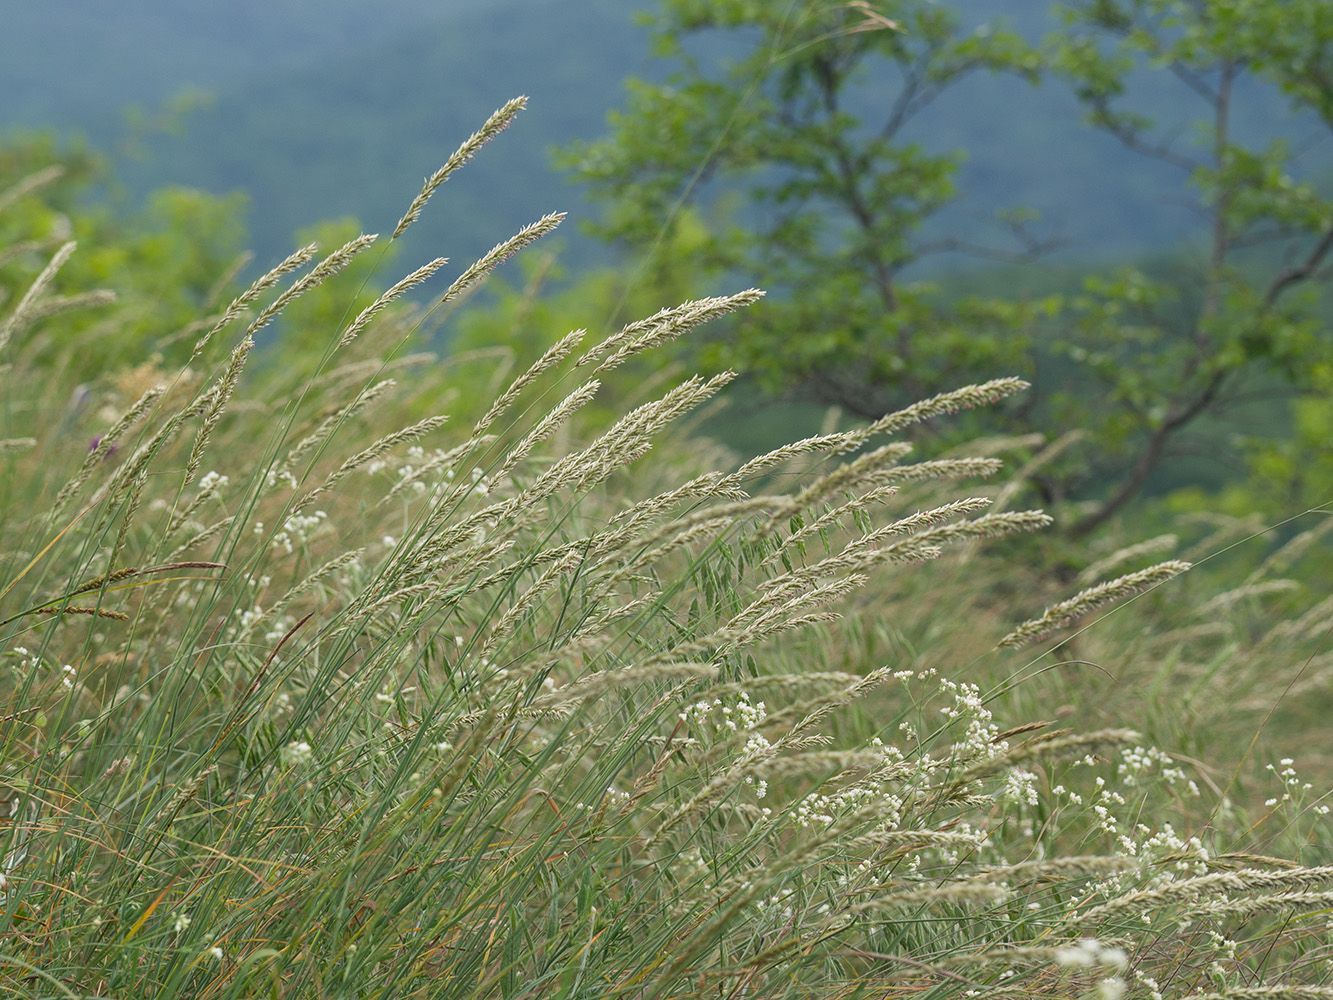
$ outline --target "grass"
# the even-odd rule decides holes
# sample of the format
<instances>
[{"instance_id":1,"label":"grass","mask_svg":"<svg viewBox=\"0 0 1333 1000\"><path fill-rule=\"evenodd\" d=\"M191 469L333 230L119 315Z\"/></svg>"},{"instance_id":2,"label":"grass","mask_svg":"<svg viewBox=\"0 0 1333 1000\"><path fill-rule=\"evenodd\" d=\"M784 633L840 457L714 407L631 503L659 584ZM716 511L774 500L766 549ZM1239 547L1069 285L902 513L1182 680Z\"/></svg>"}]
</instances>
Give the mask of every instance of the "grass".
<instances>
[{"instance_id":1,"label":"grass","mask_svg":"<svg viewBox=\"0 0 1333 1000\"><path fill-rule=\"evenodd\" d=\"M1163 545L1100 559L1079 596L1045 592L1003 540L1047 525L1045 513L1004 509L1010 483L988 451L917 458L894 434L1023 391L1015 378L962 388L864 427L816 436L741 463L668 429L722 391L728 378L687 378L607 423L583 416L607 371L759 296L751 291L670 308L595 343L578 330L493 393L477 392L485 357L455 367L408 353L424 315L393 300L438 260L335 329L287 332L320 344L307 372L269 365L254 336L377 241L364 237L322 256L307 247L197 326L188 362L171 368L158 357L90 384L73 384L83 337L116 336L118 315L105 296L74 305L105 310L105 322L64 340L54 291L65 248L6 306L0 540L0 853L0 981L9 994L37 997L563 997L1330 996L1328 812L1291 764L1232 770L1237 780L1273 782L1263 808L1215 763L1157 743L1224 722L1226 711L1273 690L1262 665L1305 656L1317 682L1328 604L1254 634L1244 612L1267 591L1196 605L1205 630L1154 631L1156 591L1075 637L1063 622L1101 596L1122 600L1181 571ZM1058 648L1158 679L1159 714L1131 720L1076 672L1000 642L1026 616L1011 645L1058 628ZM458 301L502 260L557 224L549 216L468 268L429 308ZM515 101L470 139L411 205L399 235L442 181L519 111ZM1190 749L1235 748L1235 721Z\"/></svg>"}]
</instances>

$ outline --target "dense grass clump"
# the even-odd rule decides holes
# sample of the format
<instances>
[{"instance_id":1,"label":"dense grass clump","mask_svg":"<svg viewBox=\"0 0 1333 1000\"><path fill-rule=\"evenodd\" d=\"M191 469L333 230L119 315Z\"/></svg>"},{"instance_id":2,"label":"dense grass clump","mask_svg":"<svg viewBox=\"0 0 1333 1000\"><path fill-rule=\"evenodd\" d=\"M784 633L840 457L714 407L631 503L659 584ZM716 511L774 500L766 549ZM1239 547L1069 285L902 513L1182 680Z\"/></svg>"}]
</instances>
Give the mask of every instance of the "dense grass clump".
<instances>
[{"instance_id":1,"label":"dense grass clump","mask_svg":"<svg viewBox=\"0 0 1333 1000\"><path fill-rule=\"evenodd\" d=\"M191 331L183 364L152 359L76 384L80 339L61 341L53 283L74 247L59 247L2 318L5 482L0 510L0 801L0 976L7 993L36 996L530 997L1327 996L1333 868L1295 854L1329 832L1324 813L1284 764L1281 837L1260 857L1247 815L1204 773L1127 726L1057 727L1049 702L1025 718L995 718L1038 683L997 690L1028 662L1010 650L1187 569L1180 559L1087 578L1085 590L1016 628L997 611L983 541L1043 528L1045 513L1008 510L988 449L916 459L900 435L917 424L1022 391L1006 377L929 399L864 427L818 435L741 463L699 443L653 448L671 425L715 396L730 378L686 378L602 426L583 414L607 371L759 296L754 290L665 309L598 342L577 330L477 403L478 370L406 352L422 314L394 301L445 264L434 260L335 329L290 331L320 344L318 361L296 373L255 352L259 331L377 242L367 235L324 255L307 246ZM459 299L500 262L557 224L547 217L465 270L431 307ZM520 109L512 102L432 177L393 235L410 226L434 190ZM103 296L75 304L107 313L79 337L117 336L118 312ZM905 636L952 622L939 656ZM1316 629L1310 618L1283 639L1294 650ZM910 603L889 643L872 637Z\"/></svg>"}]
</instances>

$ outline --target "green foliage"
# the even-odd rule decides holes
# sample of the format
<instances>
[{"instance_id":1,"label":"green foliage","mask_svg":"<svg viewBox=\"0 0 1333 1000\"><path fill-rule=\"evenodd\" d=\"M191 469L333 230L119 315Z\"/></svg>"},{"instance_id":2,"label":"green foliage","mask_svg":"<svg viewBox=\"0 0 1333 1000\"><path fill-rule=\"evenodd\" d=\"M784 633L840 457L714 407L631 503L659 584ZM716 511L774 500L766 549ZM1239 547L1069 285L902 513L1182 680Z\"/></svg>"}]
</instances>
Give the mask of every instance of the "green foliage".
<instances>
[{"instance_id":1,"label":"green foliage","mask_svg":"<svg viewBox=\"0 0 1333 1000\"><path fill-rule=\"evenodd\" d=\"M1330 347L1317 299L1303 288L1320 281L1333 238L1333 203L1302 170L1292 142L1244 127L1254 102L1289 100L1302 121L1327 133L1329 28L1323 4L1143 2L1073 4L1039 50L1009 31L968 30L942 4L707 4L662 0L650 16L660 52L680 67L665 85L630 81L626 111L613 116L605 140L571 148L567 160L609 206L599 235L649 254L651 270L688 266L668 256L672 232L688 226L698 248L687 262L706 278L735 274L774 290L768 300L694 355L712 368L743 367L775 394L791 391L867 419L949 384L997 369L1022 373L1039 386L1033 401L1004 415L1007 430L1026 433L1055 422L1088 432L1074 462L1046 469L1046 499L1099 500L1064 516L1075 536L1095 530L1133 499L1180 454L1236 448L1235 424L1282 426L1281 406L1251 401L1317 396L1313 365ZM909 122L928 123L933 102L968 75L981 71L1056 78L1072 88L1095 128L1178 172L1178 197L1188 197L1201 219L1200 242L1172 269L1127 268L1088 276L1080 292L1059 295L967 294L965 280L953 280L948 295L907 275L935 250L1002 250L941 235L931 221L954 199L960 153L931 153L907 138ZM1183 137L1178 119L1158 124L1133 98L1144 85L1159 99L1164 76L1182 85L1167 108L1195 120ZM743 54L717 70L689 47L693 33L733 40ZM1015 239L1006 254L1018 260L1043 248L1026 213L1000 213Z\"/></svg>"},{"instance_id":2,"label":"green foliage","mask_svg":"<svg viewBox=\"0 0 1333 1000\"><path fill-rule=\"evenodd\" d=\"M907 397L928 394L983 372L1014 369L1031 345L1024 331L1042 306L973 301L945 310L929 288L908 283L901 274L928 249L920 230L953 197L958 155L933 154L904 136L910 123L942 92L971 73L1004 71L1035 79L1037 56L1015 33L964 32L946 7L926 2L899 5L892 24L864 5L667 2L658 6L651 19L659 54L679 61L683 68L665 84L630 81L627 109L612 116L610 137L570 149L566 160L610 207L600 235L652 251L649 272L675 266L669 251L679 228L700 232L700 216L681 210L710 181L723 192L744 191L749 205L715 197L705 238L697 236L690 262L703 276L736 275L774 289L774 296L707 349L710 365L746 369L776 387L794 383L863 417L874 418ZM747 52L716 75L685 47L686 34L730 31ZM902 81L889 102L879 92L890 73ZM973 336L973 323L988 328L1002 322L1003 336Z\"/></svg>"},{"instance_id":3,"label":"green foliage","mask_svg":"<svg viewBox=\"0 0 1333 1000\"><path fill-rule=\"evenodd\" d=\"M1095 528L1137 493L1154 469L1169 457L1171 443L1202 418L1240 411L1245 399L1276 391L1298 396L1315 394L1315 362L1328 351L1329 332L1305 287L1322 279L1321 268L1333 243L1333 201L1302 174L1300 162L1287 139L1248 136L1239 124L1239 104L1266 84L1276 85L1309 124L1333 133L1326 66L1333 40L1323 3L1253 3L1201 4L1160 0L1100 2L1067 7L1064 27L1048 41L1052 66L1075 88L1092 124L1134 150L1175 168L1204 220L1204 241L1189 269L1165 282L1131 270L1110 281L1092 279L1070 306L1086 347L1063 345L1067 355L1088 370L1117 406L1114 440L1129 459L1118 488L1104 507L1075 526L1082 533ZM1134 81L1143 70L1171 74L1188 86L1198 106L1193 134L1180 139L1176 123L1159 123L1133 105Z\"/></svg>"},{"instance_id":4,"label":"green foliage","mask_svg":"<svg viewBox=\"0 0 1333 1000\"><path fill-rule=\"evenodd\" d=\"M189 357L191 328L229 291L238 269L250 259L241 253L246 237L240 214L245 200L239 196L215 197L193 190L167 189L155 193L141 212L126 214L107 207L91 210L81 207L92 183L102 176L102 163L80 146L60 147L50 136L33 136L9 143L0 157L0 192L31 192L15 201L0 219L0 235L7 239L7 266L0 278L0 302L14 300L47 265L53 252L69 242L85 245L53 279L54 291L76 290L78 294L50 299L43 309L63 314L47 345L59 345L60 355L80 380L89 380L111 368L140 362L151 350L174 362ZM94 287L106 302L113 294L120 304L113 332L99 311L73 308L93 304L85 297Z\"/></svg>"}]
</instances>

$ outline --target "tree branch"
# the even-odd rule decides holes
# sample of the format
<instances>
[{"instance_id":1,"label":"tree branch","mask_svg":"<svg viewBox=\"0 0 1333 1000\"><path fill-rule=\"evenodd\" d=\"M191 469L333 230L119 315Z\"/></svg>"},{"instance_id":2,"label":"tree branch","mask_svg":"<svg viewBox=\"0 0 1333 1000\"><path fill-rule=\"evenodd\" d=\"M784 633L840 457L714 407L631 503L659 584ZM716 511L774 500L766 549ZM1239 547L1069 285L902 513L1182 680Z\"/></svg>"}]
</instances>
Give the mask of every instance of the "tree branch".
<instances>
[{"instance_id":1,"label":"tree branch","mask_svg":"<svg viewBox=\"0 0 1333 1000\"><path fill-rule=\"evenodd\" d=\"M1310 278L1333 247L1333 227L1330 227L1325 233L1302 264L1287 269L1275 277L1264 296L1263 305L1265 309L1271 308L1288 287Z\"/></svg>"},{"instance_id":2,"label":"tree branch","mask_svg":"<svg viewBox=\"0 0 1333 1000\"><path fill-rule=\"evenodd\" d=\"M1067 533L1073 539L1083 538L1109 520L1118 510L1135 497L1159 462L1169 437L1204 411L1214 399L1226 380L1226 371L1216 372L1199 395L1185 407L1168 416L1154 431L1130 476L1124 480L1114 496L1094 513L1071 526Z\"/></svg>"}]
</instances>

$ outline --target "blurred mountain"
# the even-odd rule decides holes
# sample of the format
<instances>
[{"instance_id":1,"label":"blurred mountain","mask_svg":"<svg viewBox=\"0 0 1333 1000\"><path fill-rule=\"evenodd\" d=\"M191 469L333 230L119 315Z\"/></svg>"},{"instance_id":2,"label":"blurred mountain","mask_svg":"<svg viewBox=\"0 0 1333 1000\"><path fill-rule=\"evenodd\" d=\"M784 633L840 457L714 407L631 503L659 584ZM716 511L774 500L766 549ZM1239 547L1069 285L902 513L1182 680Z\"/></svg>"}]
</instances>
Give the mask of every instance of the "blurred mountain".
<instances>
[{"instance_id":1,"label":"blurred mountain","mask_svg":"<svg viewBox=\"0 0 1333 1000\"><path fill-rule=\"evenodd\" d=\"M321 0L314 17L308 0L171 0L121 0L113 5L91 0L5 0L0 6L0 93L5 94L0 125L78 129L102 145L118 138L125 105L158 106L184 88L226 91L257 75L286 67L310 65L440 23L468 8L486 6L486 0L379 0L373 5L360 0Z\"/></svg>"},{"instance_id":2,"label":"blurred mountain","mask_svg":"<svg viewBox=\"0 0 1333 1000\"><path fill-rule=\"evenodd\" d=\"M645 0L324 0L313 17L308 0L124 0L113 7L90 0L0 1L4 27L0 34L0 128L45 126L82 132L101 148L128 148L115 167L133 194L167 184L249 193L250 227L261 264L290 249L296 230L322 219L353 216L369 231L389 232L426 175L508 98L528 93L532 103L519 121L440 191L401 249L403 267L443 253L462 267L495 243L549 210L572 210L563 238L570 268L605 259L606 250L578 237L575 222L593 211L550 164L550 147L602 132L607 111L622 104L624 76L660 77L667 69L649 56L647 34L632 19ZM1042 234L1062 238L1075 256L1123 253L1179 243L1193 224L1176 174L1083 127L1074 100L1059 87L977 75L942 96L914 125L911 136L928 148L968 150L959 185L962 195L935 226L940 235L964 233L977 242L995 242L998 232L988 220L996 208L1027 206L1042 212ZM179 134L156 132L126 145L125 105L159 109L187 87L215 95L186 116ZM1193 116L1183 84L1152 82L1141 100L1165 125L1184 128ZM1008 0L1002 14L1028 36L1038 38L1047 25L1047 0ZM1249 116L1257 130L1287 130L1277 98L1255 91ZM993 0L962 0L965 17L977 23L997 10ZM868 79L862 100L869 116L890 80ZM735 42L714 41L701 51L724 58ZM960 258L950 253L936 267L957 267Z\"/></svg>"}]
</instances>

